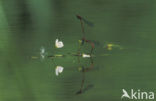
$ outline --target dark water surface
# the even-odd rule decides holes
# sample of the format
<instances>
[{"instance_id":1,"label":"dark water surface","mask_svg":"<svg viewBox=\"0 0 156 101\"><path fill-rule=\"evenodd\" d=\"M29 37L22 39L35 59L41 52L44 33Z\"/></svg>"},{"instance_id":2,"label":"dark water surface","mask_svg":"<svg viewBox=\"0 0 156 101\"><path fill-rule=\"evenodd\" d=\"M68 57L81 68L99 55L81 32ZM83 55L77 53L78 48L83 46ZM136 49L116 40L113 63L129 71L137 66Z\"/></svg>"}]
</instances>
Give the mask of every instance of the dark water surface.
<instances>
[{"instance_id":1,"label":"dark water surface","mask_svg":"<svg viewBox=\"0 0 156 101\"><path fill-rule=\"evenodd\" d=\"M156 1L152 0L76 0L2 0L0 2L0 59L0 101L97 101L120 101L123 88L129 91L131 89L156 92L156 78L155 74L156 68L156 19ZM78 46L78 40L82 38L80 23L76 17L76 13L93 22L94 22L94 27L89 27L85 24L86 38L96 41L93 62L94 60L94 69L86 74L84 89L85 89L84 93L78 95L74 94L80 89L82 73L78 71L78 67L83 66L89 66L90 62L90 59L81 59L80 65L77 59L78 58L70 55L62 58L57 58L53 60L48 58L42 59L32 59L31 56L40 56L40 48L44 47L48 55L55 54L64 54L77 52ZM60 38L64 43L65 47L61 49L55 49L55 38ZM119 45L122 49L115 48L111 51L106 51L105 46L109 42ZM62 74L58 76L55 75L55 67L58 65L64 66L64 70ZM89 52L89 48L84 48L85 52Z\"/></svg>"}]
</instances>

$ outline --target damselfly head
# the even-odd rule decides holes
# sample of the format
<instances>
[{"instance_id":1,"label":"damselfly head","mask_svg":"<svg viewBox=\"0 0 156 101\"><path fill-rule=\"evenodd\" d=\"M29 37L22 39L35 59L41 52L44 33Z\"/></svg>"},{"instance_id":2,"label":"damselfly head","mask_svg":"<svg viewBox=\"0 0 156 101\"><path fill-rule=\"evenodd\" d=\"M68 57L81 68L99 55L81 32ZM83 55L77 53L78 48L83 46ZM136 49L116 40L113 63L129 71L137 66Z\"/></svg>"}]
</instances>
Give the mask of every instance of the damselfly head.
<instances>
[{"instance_id":1,"label":"damselfly head","mask_svg":"<svg viewBox=\"0 0 156 101\"><path fill-rule=\"evenodd\" d=\"M81 16L77 15L76 16L77 18L81 20L83 18Z\"/></svg>"},{"instance_id":2,"label":"damselfly head","mask_svg":"<svg viewBox=\"0 0 156 101\"><path fill-rule=\"evenodd\" d=\"M76 15L77 19L80 19L78 20L82 21L89 26L91 27L95 26L93 25L95 24L87 20L79 15Z\"/></svg>"}]
</instances>

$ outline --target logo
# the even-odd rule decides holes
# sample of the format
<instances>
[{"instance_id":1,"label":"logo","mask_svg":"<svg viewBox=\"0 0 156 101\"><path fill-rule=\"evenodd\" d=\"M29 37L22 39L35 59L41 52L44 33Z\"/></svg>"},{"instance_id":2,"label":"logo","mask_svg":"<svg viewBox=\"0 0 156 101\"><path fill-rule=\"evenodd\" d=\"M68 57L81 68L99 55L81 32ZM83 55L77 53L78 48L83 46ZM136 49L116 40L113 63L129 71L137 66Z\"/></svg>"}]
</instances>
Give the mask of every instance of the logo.
<instances>
[{"instance_id":1,"label":"logo","mask_svg":"<svg viewBox=\"0 0 156 101\"><path fill-rule=\"evenodd\" d=\"M154 92L147 92L139 90L140 89L136 90L132 89L130 91L132 92L128 93L125 89L122 89L122 93L123 93L121 97L121 99L127 98L130 99L134 99L143 100L144 99L149 100L147 99L151 100L149 99L153 100L154 98Z\"/></svg>"}]
</instances>

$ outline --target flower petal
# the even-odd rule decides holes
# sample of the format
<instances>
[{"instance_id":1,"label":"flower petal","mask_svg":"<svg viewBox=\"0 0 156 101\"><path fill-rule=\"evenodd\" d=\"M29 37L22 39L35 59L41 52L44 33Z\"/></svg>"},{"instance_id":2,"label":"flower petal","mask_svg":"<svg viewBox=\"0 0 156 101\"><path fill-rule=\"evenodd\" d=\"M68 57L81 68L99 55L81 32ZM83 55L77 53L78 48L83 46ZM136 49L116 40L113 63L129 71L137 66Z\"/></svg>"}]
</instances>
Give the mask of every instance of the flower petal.
<instances>
[{"instance_id":1,"label":"flower petal","mask_svg":"<svg viewBox=\"0 0 156 101\"><path fill-rule=\"evenodd\" d=\"M59 39L56 39L55 44L56 48L62 48L64 46L63 42L58 40Z\"/></svg>"},{"instance_id":2,"label":"flower petal","mask_svg":"<svg viewBox=\"0 0 156 101\"><path fill-rule=\"evenodd\" d=\"M58 74L61 73L62 73L64 68L61 66L57 66L55 70L56 76L60 75Z\"/></svg>"}]
</instances>

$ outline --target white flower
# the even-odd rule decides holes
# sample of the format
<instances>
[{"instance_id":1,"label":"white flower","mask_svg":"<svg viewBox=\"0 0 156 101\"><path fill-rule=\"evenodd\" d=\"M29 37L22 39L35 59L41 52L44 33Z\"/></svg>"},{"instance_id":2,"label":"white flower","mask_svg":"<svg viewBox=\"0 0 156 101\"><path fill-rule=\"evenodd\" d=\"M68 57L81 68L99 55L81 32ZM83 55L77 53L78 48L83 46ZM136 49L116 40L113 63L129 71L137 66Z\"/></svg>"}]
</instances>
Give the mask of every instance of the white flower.
<instances>
[{"instance_id":1,"label":"white flower","mask_svg":"<svg viewBox=\"0 0 156 101\"><path fill-rule=\"evenodd\" d=\"M82 57L85 58L90 58L91 56L87 54L82 54Z\"/></svg>"},{"instance_id":2,"label":"white flower","mask_svg":"<svg viewBox=\"0 0 156 101\"><path fill-rule=\"evenodd\" d=\"M59 39L56 39L55 44L56 48L62 48L64 46L63 42L58 40Z\"/></svg>"},{"instance_id":3,"label":"white flower","mask_svg":"<svg viewBox=\"0 0 156 101\"><path fill-rule=\"evenodd\" d=\"M45 53L45 48L43 47L41 47L40 52L40 53L44 54L42 53Z\"/></svg>"},{"instance_id":4,"label":"white flower","mask_svg":"<svg viewBox=\"0 0 156 101\"><path fill-rule=\"evenodd\" d=\"M45 48L43 47L41 47L40 52L41 58L44 59L45 57Z\"/></svg>"},{"instance_id":5,"label":"white flower","mask_svg":"<svg viewBox=\"0 0 156 101\"><path fill-rule=\"evenodd\" d=\"M61 73L62 73L64 68L61 66L57 66L55 70L56 76L60 75L58 74Z\"/></svg>"}]
</instances>

